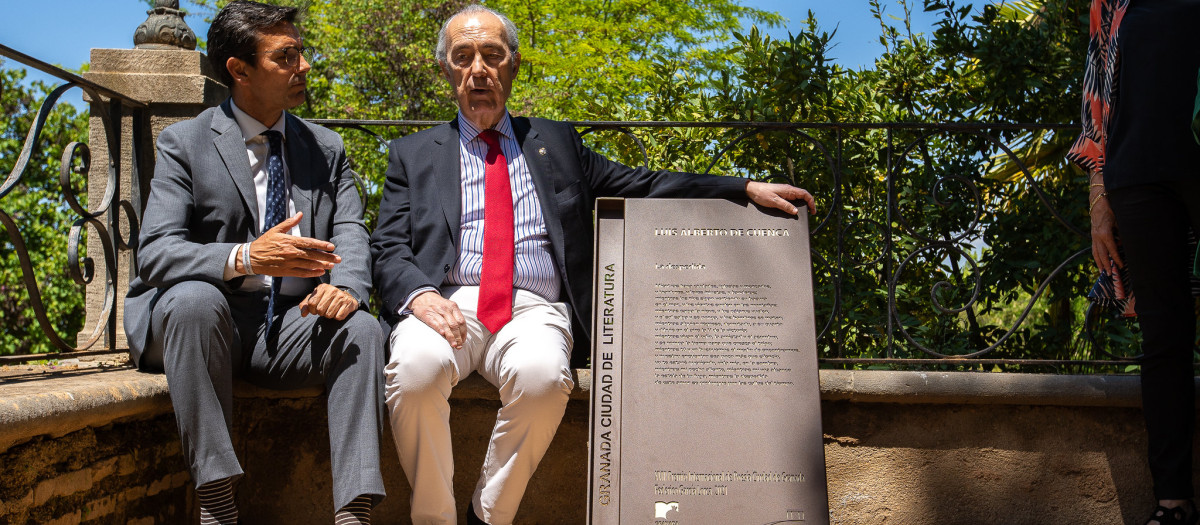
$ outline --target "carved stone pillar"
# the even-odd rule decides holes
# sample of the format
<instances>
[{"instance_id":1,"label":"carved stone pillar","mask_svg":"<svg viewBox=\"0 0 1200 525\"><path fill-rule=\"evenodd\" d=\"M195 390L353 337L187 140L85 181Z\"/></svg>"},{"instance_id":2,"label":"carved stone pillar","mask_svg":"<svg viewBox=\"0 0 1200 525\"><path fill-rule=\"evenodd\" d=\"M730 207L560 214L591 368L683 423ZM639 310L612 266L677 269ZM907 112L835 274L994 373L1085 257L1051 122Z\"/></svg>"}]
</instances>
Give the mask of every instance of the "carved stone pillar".
<instances>
[{"instance_id":1,"label":"carved stone pillar","mask_svg":"<svg viewBox=\"0 0 1200 525\"><path fill-rule=\"evenodd\" d=\"M182 20L177 1L159 0L146 22L139 27L134 37L138 49L92 49L90 69L84 77L149 105L137 115L128 107L123 109L120 126L121 146L119 196L133 204L139 215L149 191L149 181L154 169L155 155L154 143L159 133L170 124L194 117L208 107L217 105L229 95L210 66L206 56L195 49L195 36ZM109 102L89 99L91 110L89 141L92 157L88 180L88 195L94 209L101 201L107 188L109 152L104 124L99 116ZM129 250L118 255L116 344L118 348L128 348L123 329L123 301L131 274ZM95 325L102 312L105 293L103 279L103 257L95 257L97 278L86 288L86 329ZM88 254L101 254L101 247L93 232L89 232ZM143 132L135 147L133 140L135 125ZM121 230L123 237L130 231L123 217ZM83 343L89 334L80 332L78 342Z\"/></svg>"}]
</instances>

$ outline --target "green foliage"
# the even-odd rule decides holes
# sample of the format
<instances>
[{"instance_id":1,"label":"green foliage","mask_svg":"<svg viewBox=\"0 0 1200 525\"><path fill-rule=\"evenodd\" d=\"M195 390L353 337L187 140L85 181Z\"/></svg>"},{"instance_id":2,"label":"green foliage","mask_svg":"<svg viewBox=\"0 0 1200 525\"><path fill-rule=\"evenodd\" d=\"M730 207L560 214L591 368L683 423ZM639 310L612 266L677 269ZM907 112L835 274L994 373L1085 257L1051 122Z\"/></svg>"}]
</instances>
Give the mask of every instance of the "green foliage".
<instances>
[{"instance_id":1,"label":"green foliage","mask_svg":"<svg viewBox=\"0 0 1200 525\"><path fill-rule=\"evenodd\" d=\"M454 116L454 104L445 81L435 65L433 44L442 21L468 2L464 0L434 0L383 4L366 0L345 0L338 2L315 2L307 6L303 23L306 44L320 50L324 57L315 61L308 77L309 97L305 106L296 111L302 116L320 118L388 119L427 119L446 120ZM344 130L348 153L357 172L362 176L367 196L367 223L373 227L386 167L386 149L379 139L389 139L412 130L386 129L379 138L356 130Z\"/></svg>"},{"instance_id":2,"label":"green foliage","mask_svg":"<svg viewBox=\"0 0 1200 525\"><path fill-rule=\"evenodd\" d=\"M1086 302L1081 296L1095 275L1088 256L1077 254L1088 246L1084 175L1062 158L1075 132L996 128L977 132L908 127L832 130L817 125L798 132L685 129L642 136L652 165L703 172L720 151L712 170L766 180L797 183L817 194L823 211L814 221L815 276L818 327L833 319L821 342L826 357L934 357L921 349L942 355L967 356L995 346L987 358L1102 359L1101 348L1116 355L1136 354L1137 333L1125 322L1100 322L1099 349L1080 339ZM638 120L705 120L832 123L963 122L1054 124L1077 119L1086 35L1086 1L1047 0L1021 17L1001 6L987 5L977 11L948 2L926 1L922 7L940 16L932 35L913 32L908 4L901 3L903 17L890 17L880 2L871 2L885 51L872 68L851 72L827 60L835 36L819 31L811 18L786 40L774 40L753 29L736 36L729 64L712 80L691 72L681 60L661 59L653 66L658 80L651 83L635 115ZM616 158L640 164L641 157L632 141L606 136L592 142ZM889 287L895 287L892 341L888 334ZM1011 155L997 144L1009 144Z\"/></svg>"},{"instance_id":3,"label":"green foliage","mask_svg":"<svg viewBox=\"0 0 1200 525\"><path fill-rule=\"evenodd\" d=\"M1122 356L1134 353L1138 334L1127 322L1102 322L1099 349L1079 341L1086 303L1080 296L1094 275L1087 255L1075 255L1088 245L1084 175L1062 158L1075 131L997 127L977 131L898 125L961 122L1056 124L1077 120L1087 25L1085 0L1032 0L986 4L978 9L947 0L900 1L897 17L885 11L898 2L869 1L883 51L872 67L849 71L829 59L837 34L820 31L811 14L786 39L774 40L757 29L779 23L778 15L744 7L734 0L675 0L668 2L594 0L526 2L491 0L486 4L509 15L520 29L522 65L509 106L513 114L584 120L810 122L802 130L683 127L650 131L590 133L590 145L619 161L683 171L724 173L800 185L818 195L820 210L812 222L818 327L823 327L822 350L826 357L930 357L921 347L942 355L965 356L996 345L987 358L1101 359L1100 349ZM324 53L310 74L310 101L296 112L313 118L448 119L456 110L433 54L439 24L468 0L422 0L390 4L360 0L276 0L301 8L305 42ZM369 214L375 211L386 162L380 142L369 134L349 129L343 133L356 168L366 181ZM910 23L912 9L923 9L939 17L934 30L923 35ZM225 0L195 0L196 13L210 18ZM396 126L372 129L387 139L413 130ZM890 123L889 127L831 127L822 123Z\"/></svg>"},{"instance_id":4,"label":"green foliage","mask_svg":"<svg viewBox=\"0 0 1200 525\"><path fill-rule=\"evenodd\" d=\"M58 181L63 148L73 141L87 142L88 117L67 103L59 103L51 112L20 182L0 202L0 209L11 216L16 223L27 247L36 281L53 328L63 339L73 342L83 323L83 287L75 284L67 272L67 233L74 219L61 194ZM4 247L0 260L0 303L0 353L40 353L54 350L50 341L42 332L29 301L29 296L24 285L16 251L8 235L14 232L6 232L1 238ZM53 88L40 81L26 82L24 70L0 68L0 108L7 124L0 132L0 171L6 175L12 172L41 103ZM73 178L74 187L86 198L81 175Z\"/></svg>"},{"instance_id":5,"label":"green foliage","mask_svg":"<svg viewBox=\"0 0 1200 525\"><path fill-rule=\"evenodd\" d=\"M729 36L745 20L774 26L783 20L776 14L745 7L733 0L678 0L666 3L629 0L548 0L541 2L495 0L484 3L510 17L518 27L522 62L509 107L514 114L579 120L637 118L648 102L644 94L661 81L659 65L668 61L685 67L695 76L700 88L710 89L733 55ZM457 112L451 91L434 58L437 32L445 20L472 0L424 0L384 3L367 0L312 1L308 0L271 0L274 4L299 7L305 43L323 53L308 76L310 95L305 106L295 111L303 117L324 118L446 120ZM377 138L356 130L344 130L347 150L368 191L368 225L372 225L386 166L385 149ZM198 12L209 19L229 0L193 0ZM414 130L401 128L377 130L385 140Z\"/></svg>"},{"instance_id":6,"label":"green foliage","mask_svg":"<svg viewBox=\"0 0 1200 525\"><path fill-rule=\"evenodd\" d=\"M549 0L537 2L497 0L487 4L512 18L519 28L522 71L515 84L510 110L515 114L579 120L611 120L617 112L637 115L646 109L644 94L659 80L656 64L672 62L690 73L705 87L713 87L712 81L726 70L734 51L729 45L729 36L741 27L742 20L776 26L782 19L776 14L745 7L732 0L677 0L669 2L647 2L639 0Z\"/></svg>"}]
</instances>

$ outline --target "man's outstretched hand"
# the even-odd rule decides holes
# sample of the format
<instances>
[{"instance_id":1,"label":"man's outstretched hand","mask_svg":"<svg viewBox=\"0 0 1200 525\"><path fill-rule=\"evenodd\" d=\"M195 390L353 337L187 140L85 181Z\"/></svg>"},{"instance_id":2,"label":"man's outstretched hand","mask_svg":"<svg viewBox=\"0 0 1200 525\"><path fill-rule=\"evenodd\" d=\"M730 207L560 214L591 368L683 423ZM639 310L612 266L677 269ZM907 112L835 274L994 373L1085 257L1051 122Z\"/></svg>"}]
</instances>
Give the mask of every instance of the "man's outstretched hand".
<instances>
[{"instance_id":1,"label":"man's outstretched hand","mask_svg":"<svg viewBox=\"0 0 1200 525\"><path fill-rule=\"evenodd\" d=\"M250 250L251 270L256 274L277 277L295 277L308 278L321 276L341 261L341 257L333 253L335 247L332 243L316 239L287 234L301 219L304 213L300 212L269 229L251 243ZM237 270L246 273L239 257L236 261Z\"/></svg>"}]
</instances>

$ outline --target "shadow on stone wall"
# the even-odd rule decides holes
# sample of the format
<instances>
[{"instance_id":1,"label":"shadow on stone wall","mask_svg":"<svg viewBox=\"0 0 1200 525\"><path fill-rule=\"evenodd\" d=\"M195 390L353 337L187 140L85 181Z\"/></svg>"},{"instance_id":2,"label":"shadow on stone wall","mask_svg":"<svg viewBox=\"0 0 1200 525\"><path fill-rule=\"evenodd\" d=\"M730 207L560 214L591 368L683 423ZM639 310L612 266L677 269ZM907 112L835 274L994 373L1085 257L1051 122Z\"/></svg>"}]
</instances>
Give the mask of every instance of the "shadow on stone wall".
<instances>
[{"instance_id":1,"label":"shadow on stone wall","mask_svg":"<svg viewBox=\"0 0 1200 525\"><path fill-rule=\"evenodd\" d=\"M246 473L239 488L239 506L247 523L303 524L332 522L333 509L324 397L291 399L239 399L234 414L239 439L236 445ZM547 457L534 476L517 518L518 523L581 523L585 521L586 479L587 401L572 400ZM499 402L479 399L453 399L450 405L455 458L455 490L461 519L476 483ZM399 465L390 432L385 432L382 443L383 469L388 496L372 515L379 523L408 523L410 488Z\"/></svg>"},{"instance_id":2,"label":"shadow on stone wall","mask_svg":"<svg viewBox=\"0 0 1200 525\"><path fill-rule=\"evenodd\" d=\"M1107 407L960 405L883 405L843 402L823 403L830 504L836 523L886 524L953 523L1142 523L1153 506L1144 454L1146 441L1139 409Z\"/></svg>"},{"instance_id":3,"label":"shadow on stone wall","mask_svg":"<svg viewBox=\"0 0 1200 525\"><path fill-rule=\"evenodd\" d=\"M0 453L0 521L11 524L57 524L74 523L147 525L178 522L188 506L188 476L182 456L173 417L169 414L151 419L84 429L57 438L41 436Z\"/></svg>"}]
</instances>

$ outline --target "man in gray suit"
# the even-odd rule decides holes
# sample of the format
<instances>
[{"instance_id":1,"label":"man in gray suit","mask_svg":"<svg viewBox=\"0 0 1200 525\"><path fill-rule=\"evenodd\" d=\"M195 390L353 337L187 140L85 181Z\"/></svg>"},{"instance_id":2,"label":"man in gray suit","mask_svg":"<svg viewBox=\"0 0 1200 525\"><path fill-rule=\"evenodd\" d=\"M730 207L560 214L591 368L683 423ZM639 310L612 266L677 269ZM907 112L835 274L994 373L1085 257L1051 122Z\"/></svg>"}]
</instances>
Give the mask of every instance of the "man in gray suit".
<instances>
[{"instance_id":1,"label":"man in gray suit","mask_svg":"<svg viewBox=\"0 0 1200 525\"><path fill-rule=\"evenodd\" d=\"M197 489L203 524L238 522L231 483L243 474L230 438L233 376L269 388L288 389L321 384L327 390L335 523L365 523L384 490L379 468L383 350L381 327L364 308L370 289L370 260L360 198L339 135L286 113L305 99L306 49L293 23L297 10L237 0L219 12L208 31L209 59L231 90L231 98L191 120L168 127L159 136L157 161L144 216L137 262L138 272L126 299L125 325L133 361L143 370L165 370L185 454Z\"/></svg>"}]
</instances>

